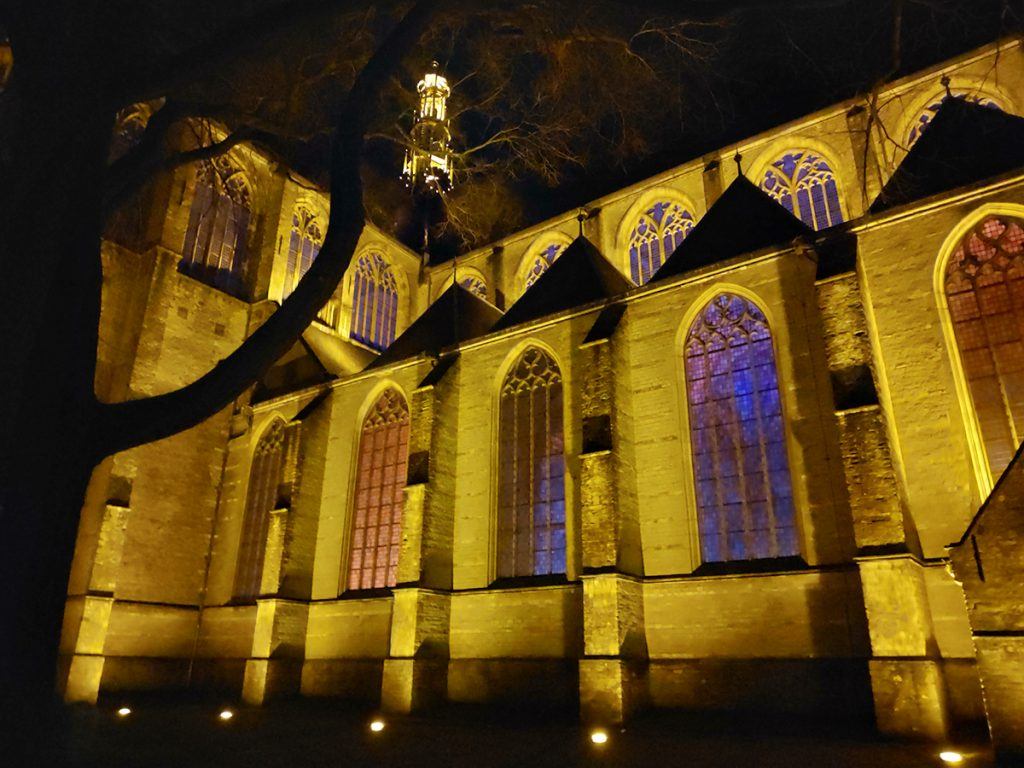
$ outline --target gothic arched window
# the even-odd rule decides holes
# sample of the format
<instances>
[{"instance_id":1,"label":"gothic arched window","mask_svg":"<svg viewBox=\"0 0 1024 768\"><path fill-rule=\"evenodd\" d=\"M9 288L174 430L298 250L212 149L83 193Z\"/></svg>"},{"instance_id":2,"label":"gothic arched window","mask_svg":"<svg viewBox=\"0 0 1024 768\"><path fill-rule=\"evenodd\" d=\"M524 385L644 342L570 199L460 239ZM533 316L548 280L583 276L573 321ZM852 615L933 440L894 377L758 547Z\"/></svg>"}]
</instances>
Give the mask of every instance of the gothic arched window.
<instances>
[{"instance_id":1,"label":"gothic arched window","mask_svg":"<svg viewBox=\"0 0 1024 768\"><path fill-rule=\"evenodd\" d=\"M523 280L524 291L533 285L536 281L554 262L557 258L566 248L566 243L555 242L547 245L535 252L533 256Z\"/></svg>"},{"instance_id":2,"label":"gothic arched window","mask_svg":"<svg viewBox=\"0 0 1024 768\"><path fill-rule=\"evenodd\" d=\"M554 360L542 350L531 346L525 350L507 375L500 391L499 420L498 560L497 576L508 577L566 573L565 461L564 457L562 377Z\"/></svg>"},{"instance_id":3,"label":"gothic arched window","mask_svg":"<svg viewBox=\"0 0 1024 768\"><path fill-rule=\"evenodd\" d=\"M944 287L954 334L985 450L991 477L998 477L1009 463L1024 435L1024 220L992 216L980 222L964 237L946 265Z\"/></svg>"},{"instance_id":4,"label":"gothic arched window","mask_svg":"<svg viewBox=\"0 0 1024 768\"><path fill-rule=\"evenodd\" d=\"M230 293L237 293L241 290L244 271L248 231L251 213L249 188L243 174L223 156L213 160L200 163L196 172L195 192L183 246L182 271Z\"/></svg>"},{"instance_id":5,"label":"gothic arched window","mask_svg":"<svg viewBox=\"0 0 1024 768\"><path fill-rule=\"evenodd\" d=\"M148 121L149 109L145 104L136 104L123 108L116 117L109 152L109 161L116 161L122 157L139 142L145 130Z\"/></svg>"},{"instance_id":6,"label":"gothic arched window","mask_svg":"<svg viewBox=\"0 0 1024 768\"><path fill-rule=\"evenodd\" d=\"M665 202L657 202L642 214L629 236L629 250L632 281L638 285L644 285L685 238L694 227L695 221L693 214L677 203Z\"/></svg>"},{"instance_id":7,"label":"gothic arched window","mask_svg":"<svg viewBox=\"0 0 1024 768\"><path fill-rule=\"evenodd\" d=\"M242 532L236 568L234 595L240 599L251 599L259 596L271 513L275 510L285 507L289 502L291 479L286 471L286 462L295 462L294 450L297 446L295 429L286 426L283 421L277 420L266 431L257 445L252 459Z\"/></svg>"},{"instance_id":8,"label":"gothic arched window","mask_svg":"<svg viewBox=\"0 0 1024 768\"><path fill-rule=\"evenodd\" d=\"M390 265L381 253L374 251L361 255L356 266L353 282L353 309L352 338L380 350L390 345L396 334L399 296L396 279Z\"/></svg>"},{"instance_id":9,"label":"gothic arched window","mask_svg":"<svg viewBox=\"0 0 1024 768\"><path fill-rule=\"evenodd\" d=\"M300 206L294 211L288 252L284 292L284 299L290 294L317 257L323 242L323 237L317 217L304 207Z\"/></svg>"},{"instance_id":10,"label":"gothic arched window","mask_svg":"<svg viewBox=\"0 0 1024 768\"><path fill-rule=\"evenodd\" d=\"M774 162L765 172L761 185L762 189L791 213L815 230L822 230L844 221L840 199L840 193L836 177L828 162L819 155L809 151L790 151Z\"/></svg>"},{"instance_id":11,"label":"gothic arched window","mask_svg":"<svg viewBox=\"0 0 1024 768\"><path fill-rule=\"evenodd\" d=\"M488 293L487 286L483 279L477 276L471 275L459 280L459 284L469 292L484 300L488 300Z\"/></svg>"},{"instance_id":12,"label":"gothic arched window","mask_svg":"<svg viewBox=\"0 0 1024 768\"><path fill-rule=\"evenodd\" d=\"M723 292L703 307L688 330L684 353L685 373L698 521L703 561L712 562L782 557L798 554L795 520L779 387L771 334L765 316L751 301Z\"/></svg>"},{"instance_id":13,"label":"gothic arched window","mask_svg":"<svg viewBox=\"0 0 1024 768\"><path fill-rule=\"evenodd\" d=\"M347 584L349 589L365 589L391 587L395 585L400 547L403 506L403 490L406 484L409 434L409 411L403 396L394 389L387 389L378 398L364 420L360 436L352 520L353 521Z\"/></svg>"},{"instance_id":14,"label":"gothic arched window","mask_svg":"<svg viewBox=\"0 0 1024 768\"><path fill-rule=\"evenodd\" d=\"M908 149L917 141L927 128L949 96L943 93L935 97L929 104L918 116L909 129L906 144ZM1003 107L997 100L981 94L957 93L954 97L964 99L971 103L998 110L1003 111Z\"/></svg>"}]
</instances>

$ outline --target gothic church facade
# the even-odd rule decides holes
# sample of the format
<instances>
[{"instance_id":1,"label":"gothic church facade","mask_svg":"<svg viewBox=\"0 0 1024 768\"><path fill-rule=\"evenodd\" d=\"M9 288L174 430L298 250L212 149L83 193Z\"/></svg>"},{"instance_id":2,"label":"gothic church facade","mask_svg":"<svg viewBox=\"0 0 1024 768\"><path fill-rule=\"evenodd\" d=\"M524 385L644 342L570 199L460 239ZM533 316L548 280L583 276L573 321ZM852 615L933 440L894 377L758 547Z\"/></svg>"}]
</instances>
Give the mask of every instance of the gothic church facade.
<instances>
[{"instance_id":1,"label":"gothic church facade","mask_svg":"<svg viewBox=\"0 0 1024 768\"><path fill-rule=\"evenodd\" d=\"M983 143L1024 140L1024 49L1008 40L885 87L872 111L864 100L846 102L700 158L436 267L368 224L342 286L298 344L248 395L192 431L109 458L95 471L82 515L62 635L62 684L71 702L152 689L208 688L256 703L287 695L358 698L404 712L449 702L576 706L589 719L612 722L646 706L874 719L883 733L939 739L986 718L996 733L1003 700L1024 700L1023 646L1010 644L994 657L1000 683L988 686L977 629L947 548L961 541L1021 443L1024 391L1024 160L957 175L931 162L973 130ZM187 383L227 354L279 305L318 254L329 202L308 184L243 144L214 162L183 168L152 183L136 206L120 213L104 246L104 290L97 393L106 400L153 394ZM147 117L144 106L123 116L120 139L127 142Z\"/></svg>"}]
</instances>

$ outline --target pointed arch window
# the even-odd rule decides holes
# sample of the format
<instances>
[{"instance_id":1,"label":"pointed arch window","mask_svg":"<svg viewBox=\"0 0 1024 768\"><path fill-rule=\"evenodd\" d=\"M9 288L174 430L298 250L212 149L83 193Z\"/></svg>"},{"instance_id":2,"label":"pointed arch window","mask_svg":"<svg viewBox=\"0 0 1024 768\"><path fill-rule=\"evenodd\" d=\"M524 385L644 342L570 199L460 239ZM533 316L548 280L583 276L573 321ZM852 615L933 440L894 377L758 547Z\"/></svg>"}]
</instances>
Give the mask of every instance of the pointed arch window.
<instances>
[{"instance_id":1,"label":"pointed arch window","mask_svg":"<svg viewBox=\"0 0 1024 768\"><path fill-rule=\"evenodd\" d=\"M908 131L906 145L908 149L913 146L925 131L949 96L944 93L936 96L918 116ZM981 93L955 93L953 98L962 98L971 103L1001 111L1005 111L1003 105L997 100Z\"/></svg>"},{"instance_id":2,"label":"pointed arch window","mask_svg":"<svg viewBox=\"0 0 1024 768\"><path fill-rule=\"evenodd\" d=\"M323 237L319 218L302 205L294 210L287 260L284 294L284 299L290 294L317 257L323 242Z\"/></svg>"},{"instance_id":3,"label":"pointed arch window","mask_svg":"<svg viewBox=\"0 0 1024 768\"><path fill-rule=\"evenodd\" d=\"M150 112L149 107L143 103L127 106L119 112L115 119L114 128L109 151L109 161L113 162L121 158L140 141L147 124Z\"/></svg>"},{"instance_id":4,"label":"pointed arch window","mask_svg":"<svg viewBox=\"0 0 1024 768\"><path fill-rule=\"evenodd\" d=\"M182 271L229 293L238 294L242 290L251 207L249 186L242 172L233 166L227 158L219 157L214 160L202 162L197 166L195 192L183 246Z\"/></svg>"},{"instance_id":5,"label":"pointed arch window","mask_svg":"<svg viewBox=\"0 0 1024 768\"><path fill-rule=\"evenodd\" d=\"M658 202L641 214L629 237L629 248L631 275L633 282L639 285L645 284L685 238L695 226L694 214L679 204L670 202Z\"/></svg>"},{"instance_id":6,"label":"pointed arch window","mask_svg":"<svg viewBox=\"0 0 1024 768\"><path fill-rule=\"evenodd\" d=\"M844 222L837 178L829 163L821 156L809 151L790 151L774 162L765 172L761 185L763 190L791 213L813 229L821 230Z\"/></svg>"},{"instance_id":7,"label":"pointed arch window","mask_svg":"<svg viewBox=\"0 0 1024 768\"><path fill-rule=\"evenodd\" d=\"M291 490L297 458L298 441L297 425L288 426L278 419L266 431L257 445L252 460L242 531L236 567L234 592L236 599L249 600L260 595L264 561L271 515L275 510L287 508L290 503Z\"/></svg>"},{"instance_id":8,"label":"pointed arch window","mask_svg":"<svg viewBox=\"0 0 1024 768\"><path fill-rule=\"evenodd\" d=\"M407 474L409 430L409 411L403 396L394 389L387 389L378 398L364 420L360 435L352 521L352 533L348 573L348 588L353 590L391 587L396 584L401 535L404 490Z\"/></svg>"},{"instance_id":9,"label":"pointed arch window","mask_svg":"<svg viewBox=\"0 0 1024 768\"><path fill-rule=\"evenodd\" d=\"M715 297L700 311L687 332L684 363L699 531L703 561L714 562L784 557L798 554L792 492L772 337L765 316L750 300L725 292Z\"/></svg>"},{"instance_id":10,"label":"pointed arch window","mask_svg":"<svg viewBox=\"0 0 1024 768\"><path fill-rule=\"evenodd\" d=\"M459 279L459 284L468 291L478 297L486 301L488 300L488 293L487 286L483 279L477 276L472 275Z\"/></svg>"},{"instance_id":11,"label":"pointed arch window","mask_svg":"<svg viewBox=\"0 0 1024 768\"><path fill-rule=\"evenodd\" d=\"M500 393L499 420L498 560L497 576L510 577L566 573L565 461L564 454L562 377L555 361L542 350L531 346L523 352L504 380Z\"/></svg>"},{"instance_id":12,"label":"pointed arch window","mask_svg":"<svg viewBox=\"0 0 1024 768\"><path fill-rule=\"evenodd\" d=\"M553 242L545 246L535 253L531 261L523 279L524 291L530 288L551 265L566 248L566 243Z\"/></svg>"},{"instance_id":13,"label":"pointed arch window","mask_svg":"<svg viewBox=\"0 0 1024 768\"><path fill-rule=\"evenodd\" d=\"M390 265L381 253L372 251L359 257L356 267L353 282L353 313L352 338L379 350L385 349L395 339L397 322L399 297L396 278Z\"/></svg>"},{"instance_id":14,"label":"pointed arch window","mask_svg":"<svg viewBox=\"0 0 1024 768\"><path fill-rule=\"evenodd\" d=\"M983 220L968 233L951 256L945 270L945 291L955 339L979 427L991 477L998 477L1009 463L1024 435L1024 219L992 216Z\"/></svg>"}]
</instances>

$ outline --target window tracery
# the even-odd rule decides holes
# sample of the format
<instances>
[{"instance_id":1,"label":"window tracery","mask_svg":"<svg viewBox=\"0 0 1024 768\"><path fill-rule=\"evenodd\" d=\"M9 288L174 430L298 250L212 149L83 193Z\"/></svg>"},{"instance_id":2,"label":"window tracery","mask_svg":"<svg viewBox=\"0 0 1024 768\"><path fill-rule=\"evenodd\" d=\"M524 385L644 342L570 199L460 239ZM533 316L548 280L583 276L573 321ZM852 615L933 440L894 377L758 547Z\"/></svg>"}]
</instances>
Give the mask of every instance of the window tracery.
<instances>
[{"instance_id":1,"label":"window tracery","mask_svg":"<svg viewBox=\"0 0 1024 768\"><path fill-rule=\"evenodd\" d=\"M699 532L703 559L712 562L784 557L799 554L784 426L772 338L766 318L752 302L735 294L723 293L711 300L698 314L687 332L684 362Z\"/></svg>"},{"instance_id":2,"label":"window tracery","mask_svg":"<svg viewBox=\"0 0 1024 768\"><path fill-rule=\"evenodd\" d=\"M669 202L658 202L641 214L629 237L629 250L632 281L639 286L645 284L682 242L695 225L694 215L680 204Z\"/></svg>"},{"instance_id":3,"label":"window tracery","mask_svg":"<svg viewBox=\"0 0 1024 768\"><path fill-rule=\"evenodd\" d=\"M475 275L471 275L460 279L459 284L468 291L478 297L486 301L488 300L488 291L487 286L483 279Z\"/></svg>"},{"instance_id":4,"label":"window tracery","mask_svg":"<svg viewBox=\"0 0 1024 768\"><path fill-rule=\"evenodd\" d=\"M909 129L906 144L908 149L913 146L925 131L949 96L945 93L936 96L918 116ZM1004 107L995 99L978 93L955 93L954 98L963 98L974 104L998 110L1005 111Z\"/></svg>"},{"instance_id":5,"label":"window tracery","mask_svg":"<svg viewBox=\"0 0 1024 768\"><path fill-rule=\"evenodd\" d=\"M529 347L520 356L505 378L500 392L499 413L498 577L510 577L565 573L566 566L566 528L562 377L555 361L539 348Z\"/></svg>"},{"instance_id":6,"label":"window tracery","mask_svg":"<svg viewBox=\"0 0 1024 768\"><path fill-rule=\"evenodd\" d=\"M287 298L317 257L323 242L319 218L303 206L298 206L293 213L287 260L284 297Z\"/></svg>"},{"instance_id":7,"label":"window tracery","mask_svg":"<svg viewBox=\"0 0 1024 768\"><path fill-rule=\"evenodd\" d=\"M235 295L241 291L244 274L248 233L251 214L250 190L244 174L225 157L221 156L212 160L200 162L196 170L195 192L183 246L182 271Z\"/></svg>"},{"instance_id":8,"label":"window tracery","mask_svg":"<svg viewBox=\"0 0 1024 768\"><path fill-rule=\"evenodd\" d=\"M944 287L954 335L992 478L998 477L1009 463L1021 441L1024 430L1024 220L992 216L983 220L966 234L946 264Z\"/></svg>"},{"instance_id":9,"label":"window tracery","mask_svg":"<svg viewBox=\"0 0 1024 768\"><path fill-rule=\"evenodd\" d=\"M843 222L840 191L835 173L829 164L821 155L802 150L788 152L771 164L764 174L761 188L787 210L814 230L821 230Z\"/></svg>"},{"instance_id":10,"label":"window tracery","mask_svg":"<svg viewBox=\"0 0 1024 768\"><path fill-rule=\"evenodd\" d=\"M395 585L400 550L404 491L407 473L409 430L409 409L401 393L389 388L382 393L364 419L360 436L353 509L351 542L347 584L349 589L366 589L391 587Z\"/></svg>"},{"instance_id":11,"label":"window tracery","mask_svg":"<svg viewBox=\"0 0 1024 768\"><path fill-rule=\"evenodd\" d=\"M397 282L391 266L379 251L369 251L358 258L353 280L353 311L352 338L379 350L384 349L393 342L396 334L399 296Z\"/></svg>"},{"instance_id":12,"label":"window tracery","mask_svg":"<svg viewBox=\"0 0 1024 768\"><path fill-rule=\"evenodd\" d=\"M565 243L554 242L545 246L535 253L533 257L524 279L524 290L529 289L551 265L565 249L567 247Z\"/></svg>"},{"instance_id":13,"label":"window tracery","mask_svg":"<svg viewBox=\"0 0 1024 768\"><path fill-rule=\"evenodd\" d=\"M296 427L287 427L283 421L277 419L262 436L254 452L251 466L242 533L236 567L234 594L237 599L251 600L260 594L262 576L271 512L288 506L291 479L286 471L286 461L296 461Z\"/></svg>"}]
</instances>

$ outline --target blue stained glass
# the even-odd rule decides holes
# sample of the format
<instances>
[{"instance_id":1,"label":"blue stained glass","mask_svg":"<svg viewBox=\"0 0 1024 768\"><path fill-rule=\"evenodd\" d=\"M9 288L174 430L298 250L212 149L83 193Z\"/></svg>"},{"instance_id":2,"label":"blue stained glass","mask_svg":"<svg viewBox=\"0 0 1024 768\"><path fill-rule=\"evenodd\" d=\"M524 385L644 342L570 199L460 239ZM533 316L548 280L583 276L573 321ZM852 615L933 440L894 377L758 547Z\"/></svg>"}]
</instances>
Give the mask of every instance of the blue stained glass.
<instances>
[{"instance_id":1,"label":"blue stained glass","mask_svg":"<svg viewBox=\"0 0 1024 768\"><path fill-rule=\"evenodd\" d=\"M469 276L460 280L459 284L471 293L484 300L488 300L488 293L486 283L478 277L474 276Z\"/></svg>"},{"instance_id":2,"label":"blue stained glass","mask_svg":"<svg viewBox=\"0 0 1024 768\"><path fill-rule=\"evenodd\" d=\"M945 95L938 95L918 117L909 131L907 139L907 148L912 147L924 132L949 96ZM962 93L956 93L953 97L964 99L968 102L1003 112L1003 106L992 98L980 94Z\"/></svg>"},{"instance_id":3,"label":"blue stained glass","mask_svg":"<svg viewBox=\"0 0 1024 768\"><path fill-rule=\"evenodd\" d=\"M353 282L353 310L354 318L352 335L356 340L378 349L385 349L394 339L397 328L398 296L396 282L390 267L381 254L373 252L359 257Z\"/></svg>"},{"instance_id":4,"label":"blue stained glass","mask_svg":"<svg viewBox=\"0 0 1024 768\"><path fill-rule=\"evenodd\" d=\"M701 537L701 546L704 559L709 562L716 562L730 559L721 551L719 536L709 534Z\"/></svg>"},{"instance_id":5,"label":"blue stained glass","mask_svg":"<svg viewBox=\"0 0 1024 768\"><path fill-rule=\"evenodd\" d=\"M630 260L631 276L635 284L642 285L647 282L690 232L695 224L695 219L692 213L677 203L665 202L657 202L641 214L630 235L628 249Z\"/></svg>"},{"instance_id":6,"label":"blue stained glass","mask_svg":"<svg viewBox=\"0 0 1024 768\"><path fill-rule=\"evenodd\" d=\"M701 310L687 334L685 366L699 529L705 561L787 556L797 553L794 516L775 364L768 324L761 310L740 296L720 294Z\"/></svg>"},{"instance_id":7,"label":"blue stained glass","mask_svg":"<svg viewBox=\"0 0 1024 768\"><path fill-rule=\"evenodd\" d=\"M807 151L792 151L786 153L767 168L760 187L788 211L817 231L843 222L843 217L837 180L831 166L820 156Z\"/></svg>"},{"instance_id":8,"label":"blue stained glass","mask_svg":"<svg viewBox=\"0 0 1024 768\"><path fill-rule=\"evenodd\" d=\"M545 246L536 252L525 280L525 289L531 287L550 266L564 250L567 245L555 242Z\"/></svg>"},{"instance_id":9,"label":"blue stained glass","mask_svg":"<svg viewBox=\"0 0 1024 768\"><path fill-rule=\"evenodd\" d=\"M498 576L518 576L565 572L565 488L562 428L562 394L560 374L553 360L539 349L531 347L525 351L510 371L502 387L499 410L499 462L503 474L498 503Z\"/></svg>"}]
</instances>

